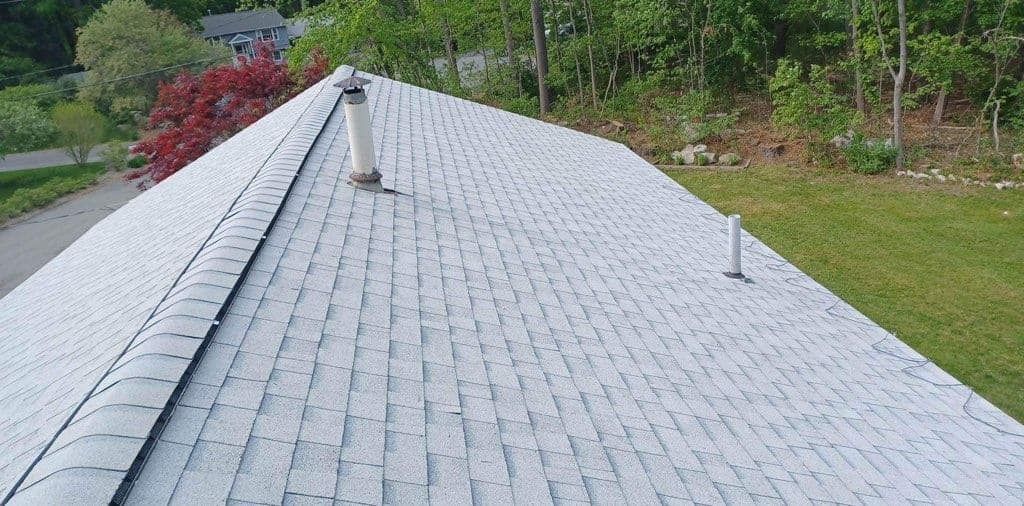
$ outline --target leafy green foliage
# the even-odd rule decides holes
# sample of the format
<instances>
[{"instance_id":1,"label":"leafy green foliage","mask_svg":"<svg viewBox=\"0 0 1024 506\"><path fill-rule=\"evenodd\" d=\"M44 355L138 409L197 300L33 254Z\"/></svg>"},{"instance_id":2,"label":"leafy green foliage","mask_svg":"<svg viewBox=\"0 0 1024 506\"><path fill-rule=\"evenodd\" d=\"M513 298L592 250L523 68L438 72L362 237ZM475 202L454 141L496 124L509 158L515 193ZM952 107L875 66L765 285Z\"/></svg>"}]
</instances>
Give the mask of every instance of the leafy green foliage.
<instances>
[{"instance_id":1,"label":"leafy green foliage","mask_svg":"<svg viewBox=\"0 0 1024 506\"><path fill-rule=\"evenodd\" d=\"M878 174L889 170L894 166L896 158L896 149L888 143L864 138L858 135L852 141L843 151L848 166L856 172L863 174Z\"/></svg>"},{"instance_id":2,"label":"leafy green foliage","mask_svg":"<svg viewBox=\"0 0 1024 506\"><path fill-rule=\"evenodd\" d=\"M129 161L130 153L127 145L119 142L112 142L104 150L102 154L103 163L109 171L121 172L129 167Z\"/></svg>"},{"instance_id":3,"label":"leafy green foliage","mask_svg":"<svg viewBox=\"0 0 1024 506\"><path fill-rule=\"evenodd\" d=\"M84 66L87 71L85 85L78 91L81 98L93 103L101 110L111 113L120 120L132 120L134 113L143 113L155 97L157 83L181 71L180 65L195 68L223 62L231 56L229 48L204 41L169 12L151 9L143 0L111 0L92 16L87 24L78 31L76 62ZM107 81L130 76L136 76L113 82Z\"/></svg>"},{"instance_id":4,"label":"leafy green foliage","mask_svg":"<svg viewBox=\"0 0 1024 506\"><path fill-rule=\"evenodd\" d=\"M63 98L57 85L52 83L44 84L30 84L11 86L6 88L0 89L0 101L10 101L33 105L42 109L49 109Z\"/></svg>"},{"instance_id":5,"label":"leafy green foliage","mask_svg":"<svg viewBox=\"0 0 1024 506\"><path fill-rule=\"evenodd\" d=\"M85 164L92 149L104 140L106 127L106 119L89 104L82 102L71 102L56 106L53 111L53 121L59 133L59 138L67 153L78 165Z\"/></svg>"},{"instance_id":6,"label":"leafy green foliage","mask_svg":"<svg viewBox=\"0 0 1024 506\"><path fill-rule=\"evenodd\" d=\"M55 132L53 124L44 112L34 104L24 101L0 100L0 160L7 154L41 148L53 139Z\"/></svg>"},{"instance_id":7,"label":"leafy green foliage","mask_svg":"<svg viewBox=\"0 0 1024 506\"><path fill-rule=\"evenodd\" d=\"M288 55L291 68L302 68L315 48L320 48L327 57L332 67L348 64L370 72L392 76L400 75L405 81L422 85L439 84L437 72L430 64L430 57L424 50L431 42L419 21L403 14L394 3L381 0L354 1L350 0L333 0L309 9L307 13L310 24L306 34L298 39Z\"/></svg>"},{"instance_id":8,"label":"leafy green foliage","mask_svg":"<svg viewBox=\"0 0 1024 506\"><path fill-rule=\"evenodd\" d=\"M0 223L36 208L47 205L64 195L83 189L95 183L101 173L105 170L103 164L93 163L82 166L74 165L52 167L0 173Z\"/></svg>"},{"instance_id":9,"label":"leafy green foliage","mask_svg":"<svg viewBox=\"0 0 1024 506\"><path fill-rule=\"evenodd\" d=\"M812 66L809 79L805 81L799 64L785 59L779 61L777 69L769 84L774 109L771 120L778 126L805 137L821 142L825 141L856 126L860 119L856 111L848 105L848 100L837 92L827 78L827 69L819 66Z\"/></svg>"},{"instance_id":10,"label":"leafy green foliage","mask_svg":"<svg viewBox=\"0 0 1024 506\"><path fill-rule=\"evenodd\" d=\"M655 114L668 115L677 118L681 132L685 141L690 143L702 141L720 135L735 125L739 115L738 111L726 113L714 112L714 93L708 90L692 90L680 96L671 95L655 97L653 101Z\"/></svg>"},{"instance_id":11,"label":"leafy green foliage","mask_svg":"<svg viewBox=\"0 0 1024 506\"><path fill-rule=\"evenodd\" d=\"M127 163L128 167L132 169L137 169L142 167L149 163L147 159L144 155L136 155L136 156L129 158Z\"/></svg>"}]
</instances>

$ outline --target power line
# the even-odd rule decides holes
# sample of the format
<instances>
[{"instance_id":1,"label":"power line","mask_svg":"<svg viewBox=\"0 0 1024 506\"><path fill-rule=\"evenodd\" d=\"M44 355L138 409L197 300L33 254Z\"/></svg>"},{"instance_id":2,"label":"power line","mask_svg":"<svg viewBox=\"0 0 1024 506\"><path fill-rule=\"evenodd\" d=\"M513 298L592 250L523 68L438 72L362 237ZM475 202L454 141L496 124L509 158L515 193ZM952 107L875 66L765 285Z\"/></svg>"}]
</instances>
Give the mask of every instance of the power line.
<instances>
[{"instance_id":1,"label":"power line","mask_svg":"<svg viewBox=\"0 0 1024 506\"><path fill-rule=\"evenodd\" d=\"M8 80L16 79L32 75L49 72L54 70L58 70L66 68L73 67L79 65L74 63L61 66L40 70L30 72L19 75L11 76L0 78L0 82ZM22 0L16 0L19 1L24 1Z\"/></svg>"},{"instance_id":2,"label":"power line","mask_svg":"<svg viewBox=\"0 0 1024 506\"><path fill-rule=\"evenodd\" d=\"M161 68L149 71L131 75L114 78L98 82L82 84L74 87L76 90L82 88L103 85L141 77L174 69L197 64L227 59L236 57L234 55L226 56L207 58ZM26 100L54 94L65 93L69 89L62 89L21 97L17 97L18 100Z\"/></svg>"},{"instance_id":3,"label":"power line","mask_svg":"<svg viewBox=\"0 0 1024 506\"><path fill-rule=\"evenodd\" d=\"M0 5L14 4L23 2L25 0L2 0L1 2L0 0Z\"/></svg>"}]
</instances>

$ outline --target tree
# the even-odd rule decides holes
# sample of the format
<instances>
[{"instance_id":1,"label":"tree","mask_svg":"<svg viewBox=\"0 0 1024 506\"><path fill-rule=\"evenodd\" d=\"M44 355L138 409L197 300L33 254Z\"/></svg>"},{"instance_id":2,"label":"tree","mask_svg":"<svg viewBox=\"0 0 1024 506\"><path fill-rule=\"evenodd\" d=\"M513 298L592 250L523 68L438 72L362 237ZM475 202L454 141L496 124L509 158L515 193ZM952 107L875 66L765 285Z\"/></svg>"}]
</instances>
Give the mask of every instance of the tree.
<instances>
[{"instance_id":1,"label":"tree","mask_svg":"<svg viewBox=\"0 0 1024 506\"><path fill-rule=\"evenodd\" d=\"M509 0L499 0L506 56L508 60L508 65L512 70L514 79L520 88L519 91L521 94L521 82L519 78L519 66L515 56L515 40L513 34L512 22L510 13Z\"/></svg>"},{"instance_id":2,"label":"tree","mask_svg":"<svg viewBox=\"0 0 1024 506\"><path fill-rule=\"evenodd\" d=\"M551 112L551 106L549 94L549 89L546 81L548 70L548 57L546 41L544 15L540 0L531 0L531 15L534 41L535 45L539 100L541 113L544 114Z\"/></svg>"},{"instance_id":3,"label":"tree","mask_svg":"<svg viewBox=\"0 0 1024 506\"><path fill-rule=\"evenodd\" d=\"M76 164L81 165L87 162L90 152L103 141L104 132L106 124L105 118L90 105L82 102L71 102L57 105L53 110L53 120L59 135L60 141L66 152Z\"/></svg>"},{"instance_id":4,"label":"tree","mask_svg":"<svg viewBox=\"0 0 1024 506\"><path fill-rule=\"evenodd\" d=\"M0 100L0 159L11 153L31 150L40 147L49 141L55 133L53 124L40 109L31 103Z\"/></svg>"},{"instance_id":5,"label":"tree","mask_svg":"<svg viewBox=\"0 0 1024 506\"><path fill-rule=\"evenodd\" d=\"M381 0L369 0L354 2L335 0L308 9L305 13L309 21L309 27L305 35L297 40L288 53L289 65L300 68L307 62L314 48L321 48L332 66L347 64L366 71L392 77L400 76L403 81L423 86L441 84L432 63L431 42L442 40L440 32L430 32L423 16L413 17L404 2Z\"/></svg>"},{"instance_id":6,"label":"tree","mask_svg":"<svg viewBox=\"0 0 1024 506\"><path fill-rule=\"evenodd\" d=\"M903 94L908 65L908 34L906 4L905 0L896 0L897 9L898 39L898 58L895 64L891 61L886 44L882 19L878 0L871 0L871 4L880 45L880 50L883 61L893 80L893 142L896 152L896 170L904 170L905 158L903 136Z\"/></svg>"},{"instance_id":7,"label":"tree","mask_svg":"<svg viewBox=\"0 0 1024 506\"><path fill-rule=\"evenodd\" d=\"M853 51L854 81L854 99L857 111L862 114L866 112L866 107L864 93L864 85L861 67L861 55L859 41L859 24L861 15L860 10L860 0L851 0L851 20L850 24L851 34L851 43Z\"/></svg>"},{"instance_id":8,"label":"tree","mask_svg":"<svg viewBox=\"0 0 1024 506\"><path fill-rule=\"evenodd\" d=\"M149 127L158 131L155 135L138 143L134 152L146 155L151 164L133 176L150 175L154 181L160 182L246 126L254 122L301 89L322 79L326 70L326 58L318 51L300 74L303 78L298 83L291 77L287 66L277 64L272 57L272 48L268 45L259 45L253 59L240 59L236 65L224 65L208 69L198 76L184 70L172 82L160 85L157 99L149 115Z\"/></svg>"},{"instance_id":9,"label":"tree","mask_svg":"<svg viewBox=\"0 0 1024 506\"><path fill-rule=\"evenodd\" d=\"M143 0L112 0L95 13L86 25L78 30L77 62L87 68L86 81L80 92L80 98L93 103L102 110L119 115L144 111L155 97L158 82L180 70L181 66L201 67L223 61L230 57L230 49L208 43L197 36L169 12L151 9Z\"/></svg>"}]
</instances>

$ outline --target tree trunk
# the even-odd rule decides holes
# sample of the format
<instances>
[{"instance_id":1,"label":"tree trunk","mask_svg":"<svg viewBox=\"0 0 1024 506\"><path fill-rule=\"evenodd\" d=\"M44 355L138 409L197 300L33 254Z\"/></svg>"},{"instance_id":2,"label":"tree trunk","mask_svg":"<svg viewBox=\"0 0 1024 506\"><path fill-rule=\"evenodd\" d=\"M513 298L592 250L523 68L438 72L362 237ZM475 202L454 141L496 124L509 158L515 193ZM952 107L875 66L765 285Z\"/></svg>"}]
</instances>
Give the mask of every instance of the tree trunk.
<instances>
[{"instance_id":1,"label":"tree trunk","mask_svg":"<svg viewBox=\"0 0 1024 506\"><path fill-rule=\"evenodd\" d=\"M948 91L944 85L940 90L937 97L932 119L932 124L935 125L941 124L947 99ZM966 0L964 9L961 15L958 34L957 32L956 44L960 46L964 34L966 22L967 22L972 4L972 0Z\"/></svg>"},{"instance_id":2,"label":"tree trunk","mask_svg":"<svg viewBox=\"0 0 1024 506\"><path fill-rule=\"evenodd\" d=\"M588 37L587 46L588 53L592 103L595 108L598 106L598 98L597 81L593 49L594 41L593 39L591 15L592 15L591 5L589 0L584 0L585 17Z\"/></svg>"},{"instance_id":3,"label":"tree trunk","mask_svg":"<svg viewBox=\"0 0 1024 506\"><path fill-rule=\"evenodd\" d=\"M507 63L512 72L520 95L523 93L522 84L519 73L519 67L518 63L515 59L515 44L513 36L512 25L508 0L499 0L506 48L506 55L508 59Z\"/></svg>"},{"instance_id":4,"label":"tree trunk","mask_svg":"<svg viewBox=\"0 0 1024 506\"><path fill-rule=\"evenodd\" d=\"M860 16L860 0L851 0L851 8L852 14L851 31L852 45L854 64L854 88L855 102L858 112L865 113L866 109L864 94L864 89L863 78L860 66L860 48L858 43L859 37L858 23Z\"/></svg>"},{"instance_id":5,"label":"tree trunk","mask_svg":"<svg viewBox=\"0 0 1024 506\"><path fill-rule=\"evenodd\" d=\"M457 64L457 49L456 42L453 35L453 31L448 16L448 4L447 0L444 3L444 12L442 18L442 25L445 49L448 65L448 78L456 85L461 87L461 81Z\"/></svg>"},{"instance_id":6,"label":"tree trunk","mask_svg":"<svg viewBox=\"0 0 1024 506\"><path fill-rule=\"evenodd\" d=\"M552 44L555 56L555 61L554 63L556 70L561 70L562 50L562 45L559 34L560 20L557 8L554 0L550 0L549 9L554 22L552 33L555 35Z\"/></svg>"},{"instance_id":7,"label":"tree trunk","mask_svg":"<svg viewBox=\"0 0 1024 506\"><path fill-rule=\"evenodd\" d=\"M551 111L551 107L549 93L546 81L548 69L544 16L540 0L531 0L531 13L536 59L538 86L538 90L541 114L546 114Z\"/></svg>"},{"instance_id":8,"label":"tree trunk","mask_svg":"<svg viewBox=\"0 0 1024 506\"><path fill-rule=\"evenodd\" d=\"M992 126L993 146L996 153L1000 153L1000 144L999 129L998 124L1001 102L1001 100L996 100L994 109L993 114L992 122Z\"/></svg>"},{"instance_id":9,"label":"tree trunk","mask_svg":"<svg viewBox=\"0 0 1024 506\"><path fill-rule=\"evenodd\" d=\"M777 20L773 27L773 39L772 54L775 59L778 59L786 56L787 41L789 26L788 22L784 20Z\"/></svg>"},{"instance_id":10,"label":"tree trunk","mask_svg":"<svg viewBox=\"0 0 1024 506\"><path fill-rule=\"evenodd\" d=\"M906 0L897 0L899 31L899 57L898 70L894 77L893 98L893 114L894 144L897 152L896 164L897 170L904 170L905 160L903 137L903 122L902 99L904 84L906 78L908 62L908 33L906 7Z\"/></svg>"},{"instance_id":11,"label":"tree trunk","mask_svg":"<svg viewBox=\"0 0 1024 506\"><path fill-rule=\"evenodd\" d=\"M572 51L575 64L576 77L577 77L578 90L577 97L581 99L584 93L584 88L582 74L582 70L578 50L574 47L573 51ZM575 20L574 0L569 0L568 2L570 19ZM576 38L576 34L575 23L573 26L573 37Z\"/></svg>"}]
</instances>

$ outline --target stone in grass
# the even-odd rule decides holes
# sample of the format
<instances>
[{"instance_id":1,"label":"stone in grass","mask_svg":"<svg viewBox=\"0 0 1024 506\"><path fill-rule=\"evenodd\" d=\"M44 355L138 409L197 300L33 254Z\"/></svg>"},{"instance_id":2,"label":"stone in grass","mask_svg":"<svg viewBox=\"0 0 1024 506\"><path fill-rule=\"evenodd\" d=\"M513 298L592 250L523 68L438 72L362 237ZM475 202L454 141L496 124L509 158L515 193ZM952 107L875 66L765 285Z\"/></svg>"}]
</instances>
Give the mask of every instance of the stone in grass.
<instances>
[{"instance_id":1,"label":"stone in grass","mask_svg":"<svg viewBox=\"0 0 1024 506\"><path fill-rule=\"evenodd\" d=\"M740 156L735 153L730 152L724 154L720 156L718 161L719 165L730 166L734 166L739 164L742 160Z\"/></svg>"}]
</instances>

